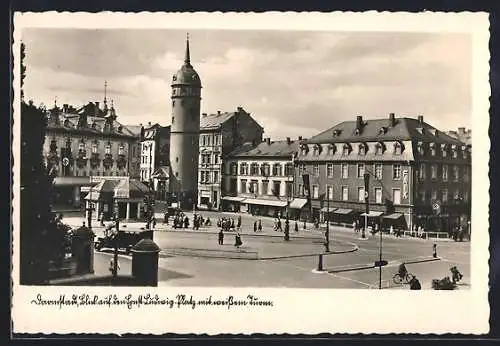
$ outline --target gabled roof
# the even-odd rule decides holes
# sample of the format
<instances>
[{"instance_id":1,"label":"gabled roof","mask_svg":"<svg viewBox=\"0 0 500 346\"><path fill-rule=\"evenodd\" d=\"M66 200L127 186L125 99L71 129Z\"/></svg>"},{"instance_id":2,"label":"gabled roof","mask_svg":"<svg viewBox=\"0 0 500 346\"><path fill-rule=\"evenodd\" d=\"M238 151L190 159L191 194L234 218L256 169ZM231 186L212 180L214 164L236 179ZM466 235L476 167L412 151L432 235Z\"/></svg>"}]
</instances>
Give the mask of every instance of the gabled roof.
<instances>
[{"instance_id":1,"label":"gabled roof","mask_svg":"<svg viewBox=\"0 0 500 346\"><path fill-rule=\"evenodd\" d=\"M224 123L229 120L237 114L239 113L235 112L222 112L220 113L219 113L203 115L202 116L200 120L200 129L205 129L218 128Z\"/></svg>"},{"instance_id":2,"label":"gabled roof","mask_svg":"<svg viewBox=\"0 0 500 346\"><path fill-rule=\"evenodd\" d=\"M363 120L363 125L359 134L356 134L356 121L345 121L334 126L303 142L304 143L324 143L347 142L363 142L382 141L386 140L391 141L398 140L402 141L407 140L413 140L425 142L430 142L454 144L460 144L460 141L451 137L445 133L436 129L427 123L411 118L404 117L402 118L395 118L395 123L392 127L389 119L373 119Z\"/></svg>"},{"instance_id":3,"label":"gabled roof","mask_svg":"<svg viewBox=\"0 0 500 346\"><path fill-rule=\"evenodd\" d=\"M228 156L230 158L255 157L267 157L290 158L293 154L297 152L299 148L299 141L277 141L271 142L268 144L265 140L257 145L253 145L250 143L246 143L232 151Z\"/></svg>"}]
</instances>

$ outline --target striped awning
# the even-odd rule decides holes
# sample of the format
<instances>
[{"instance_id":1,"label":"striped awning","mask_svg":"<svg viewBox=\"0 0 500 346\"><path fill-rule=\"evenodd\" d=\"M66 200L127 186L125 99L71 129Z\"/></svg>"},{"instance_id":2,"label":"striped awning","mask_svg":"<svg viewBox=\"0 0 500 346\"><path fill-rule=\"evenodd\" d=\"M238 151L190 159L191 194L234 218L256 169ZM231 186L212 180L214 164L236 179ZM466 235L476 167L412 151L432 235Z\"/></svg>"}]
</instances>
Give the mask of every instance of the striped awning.
<instances>
[{"instance_id":1,"label":"striped awning","mask_svg":"<svg viewBox=\"0 0 500 346\"><path fill-rule=\"evenodd\" d=\"M280 207L284 207L288 204L287 203L286 201L273 200L259 199L255 199L247 198L244 201L244 203L257 205L276 206Z\"/></svg>"},{"instance_id":2,"label":"striped awning","mask_svg":"<svg viewBox=\"0 0 500 346\"><path fill-rule=\"evenodd\" d=\"M292 200L289 207L293 209L300 209L304 207L307 203L307 199L301 198L296 198Z\"/></svg>"},{"instance_id":3,"label":"striped awning","mask_svg":"<svg viewBox=\"0 0 500 346\"><path fill-rule=\"evenodd\" d=\"M345 215L349 214L354 210L350 209L345 209L339 208L334 211L334 214L340 214Z\"/></svg>"},{"instance_id":4,"label":"striped awning","mask_svg":"<svg viewBox=\"0 0 500 346\"><path fill-rule=\"evenodd\" d=\"M371 211L367 214L368 213L362 213L361 216L374 217L380 217L383 213L384 212L376 211Z\"/></svg>"},{"instance_id":5,"label":"striped awning","mask_svg":"<svg viewBox=\"0 0 500 346\"><path fill-rule=\"evenodd\" d=\"M387 219L389 219L396 220L403 216L403 214L399 213L393 213L391 214L386 215L382 218Z\"/></svg>"},{"instance_id":6,"label":"striped awning","mask_svg":"<svg viewBox=\"0 0 500 346\"><path fill-rule=\"evenodd\" d=\"M223 200L238 202L241 202L246 199L245 198L233 196L223 196L222 199Z\"/></svg>"}]
</instances>

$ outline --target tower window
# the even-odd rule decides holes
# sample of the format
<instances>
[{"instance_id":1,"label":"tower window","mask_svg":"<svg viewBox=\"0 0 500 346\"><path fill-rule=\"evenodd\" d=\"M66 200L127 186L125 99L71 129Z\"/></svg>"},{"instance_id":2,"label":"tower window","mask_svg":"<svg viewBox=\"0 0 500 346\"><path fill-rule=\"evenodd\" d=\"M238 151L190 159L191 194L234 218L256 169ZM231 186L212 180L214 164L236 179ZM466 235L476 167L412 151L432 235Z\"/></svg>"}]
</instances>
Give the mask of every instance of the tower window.
<instances>
[{"instance_id":1,"label":"tower window","mask_svg":"<svg viewBox=\"0 0 500 346\"><path fill-rule=\"evenodd\" d=\"M176 158L176 162L179 162L179 158L177 156Z\"/></svg>"},{"instance_id":2,"label":"tower window","mask_svg":"<svg viewBox=\"0 0 500 346\"><path fill-rule=\"evenodd\" d=\"M175 176L178 177L179 176L178 172L175 172Z\"/></svg>"},{"instance_id":3,"label":"tower window","mask_svg":"<svg viewBox=\"0 0 500 346\"><path fill-rule=\"evenodd\" d=\"M173 100L172 103L172 107L176 106L175 105L175 100Z\"/></svg>"},{"instance_id":4,"label":"tower window","mask_svg":"<svg viewBox=\"0 0 500 346\"><path fill-rule=\"evenodd\" d=\"M175 118L176 117L172 116L172 125L174 122Z\"/></svg>"}]
</instances>

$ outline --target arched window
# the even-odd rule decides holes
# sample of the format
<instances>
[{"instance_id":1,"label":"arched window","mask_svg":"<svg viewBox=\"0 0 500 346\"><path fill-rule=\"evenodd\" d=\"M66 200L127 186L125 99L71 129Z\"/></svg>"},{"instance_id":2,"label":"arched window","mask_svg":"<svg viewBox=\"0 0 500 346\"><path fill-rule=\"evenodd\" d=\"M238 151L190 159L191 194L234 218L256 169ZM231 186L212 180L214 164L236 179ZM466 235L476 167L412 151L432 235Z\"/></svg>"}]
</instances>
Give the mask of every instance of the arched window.
<instances>
[{"instance_id":1,"label":"arched window","mask_svg":"<svg viewBox=\"0 0 500 346\"><path fill-rule=\"evenodd\" d=\"M301 151L301 155L303 156L307 155L307 154L309 150L307 145L306 144L302 144L300 147Z\"/></svg>"},{"instance_id":2,"label":"arched window","mask_svg":"<svg viewBox=\"0 0 500 346\"><path fill-rule=\"evenodd\" d=\"M396 141L394 144L394 154L397 155L401 155L403 151L403 145L400 141Z\"/></svg>"},{"instance_id":3,"label":"arched window","mask_svg":"<svg viewBox=\"0 0 500 346\"><path fill-rule=\"evenodd\" d=\"M375 152L376 155L382 155L385 151L385 144L382 142L377 142L375 146L376 151Z\"/></svg>"},{"instance_id":4,"label":"arched window","mask_svg":"<svg viewBox=\"0 0 500 346\"><path fill-rule=\"evenodd\" d=\"M343 146L343 148L342 155L346 156L350 154L351 150L351 145L347 143L346 142Z\"/></svg>"},{"instance_id":5,"label":"arched window","mask_svg":"<svg viewBox=\"0 0 500 346\"><path fill-rule=\"evenodd\" d=\"M447 144L441 144L441 147L442 157L447 157L448 155L448 151L449 149Z\"/></svg>"},{"instance_id":6,"label":"arched window","mask_svg":"<svg viewBox=\"0 0 500 346\"><path fill-rule=\"evenodd\" d=\"M105 147L105 154L111 154L111 142L108 142Z\"/></svg>"},{"instance_id":7,"label":"arched window","mask_svg":"<svg viewBox=\"0 0 500 346\"><path fill-rule=\"evenodd\" d=\"M423 142L419 141L417 144L417 150L420 156L421 155L425 155L425 147Z\"/></svg>"},{"instance_id":8,"label":"arched window","mask_svg":"<svg viewBox=\"0 0 500 346\"><path fill-rule=\"evenodd\" d=\"M429 145L431 156L436 156L436 143L433 142L429 144Z\"/></svg>"},{"instance_id":9,"label":"arched window","mask_svg":"<svg viewBox=\"0 0 500 346\"><path fill-rule=\"evenodd\" d=\"M367 147L366 143L360 143L358 146L358 154L360 155L364 155L362 156L366 155L367 151Z\"/></svg>"},{"instance_id":10,"label":"arched window","mask_svg":"<svg viewBox=\"0 0 500 346\"><path fill-rule=\"evenodd\" d=\"M328 155L334 155L336 151L336 147L335 144L331 143L328 146Z\"/></svg>"}]
</instances>

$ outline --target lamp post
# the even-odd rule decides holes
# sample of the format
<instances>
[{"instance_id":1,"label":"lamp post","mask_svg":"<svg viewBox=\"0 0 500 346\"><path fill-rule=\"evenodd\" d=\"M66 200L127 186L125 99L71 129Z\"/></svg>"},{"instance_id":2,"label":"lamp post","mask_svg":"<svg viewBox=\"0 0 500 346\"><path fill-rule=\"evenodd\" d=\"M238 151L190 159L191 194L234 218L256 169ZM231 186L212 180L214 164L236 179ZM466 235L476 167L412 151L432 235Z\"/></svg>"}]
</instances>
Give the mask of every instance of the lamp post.
<instances>
[{"instance_id":1,"label":"lamp post","mask_svg":"<svg viewBox=\"0 0 500 346\"><path fill-rule=\"evenodd\" d=\"M94 206L92 200L93 196L92 195L93 189L92 180L92 176L89 177L90 181L90 191L89 196L90 196L89 200L89 204L87 208L86 207L87 215L87 219L88 227L91 231L92 229L92 223L91 225L92 217L92 213L94 209Z\"/></svg>"},{"instance_id":2,"label":"lamp post","mask_svg":"<svg viewBox=\"0 0 500 346\"><path fill-rule=\"evenodd\" d=\"M326 226L325 239L326 237L325 246L325 251L328 252L330 251L330 247L329 226L330 217L329 200L329 191L328 187L326 192L327 204L327 215Z\"/></svg>"},{"instance_id":3,"label":"lamp post","mask_svg":"<svg viewBox=\"0 0 500 346\"><path fill-rule=\"evenodd\" d=\"M119 227L119 207L118 202L115 198L114 205L114 216L116 232L114 242L114 251L113 256L114 260L113 265L113 277L116 281L118 270L118 257Z\"/></svg>"}]
</instances>

